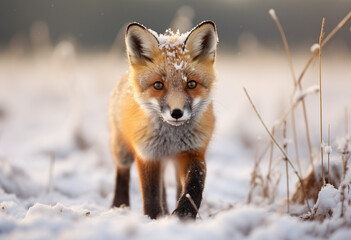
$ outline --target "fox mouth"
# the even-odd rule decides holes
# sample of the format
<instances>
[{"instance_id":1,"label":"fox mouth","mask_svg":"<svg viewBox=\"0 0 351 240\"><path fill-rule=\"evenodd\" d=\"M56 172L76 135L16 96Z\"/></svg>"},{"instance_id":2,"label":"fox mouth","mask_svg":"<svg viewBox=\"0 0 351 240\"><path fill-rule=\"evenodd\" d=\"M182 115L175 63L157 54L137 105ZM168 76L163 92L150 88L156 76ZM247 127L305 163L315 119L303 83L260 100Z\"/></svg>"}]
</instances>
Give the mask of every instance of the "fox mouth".
<instances>
[{"instance_id":1,"label":"fox mouth","mask_svg":"<svg viewBox=\"0 0 351 240\"><path fill-rule=\"evenodd\" d=\"M164 114L159 114L161 115L161 119L168 124L174 126L180 126L187 122L190 119L178 119L168 118L163 115Z\"/></svg>"},{"instance_id":2,"label":"fox mouth","mask_svg":"<svg viewBox=\"0 0 351 240\"><path fill-rule=\"evenodd\" d=\"M168 111L160 112L161 119L168 124L172 126L180 126L184 124L188 123L191 118L191 114L188 110L184 110L183 115L179 117L180 116L176 117L171 115L170 111Z\"/></svg>"},{"instance_id":3,"label":"fox mouth","mask_svg":"<svg viewBox=\"0 0 351 240\"><path fill-rule=\"evenodd\" d=\"M185 120L166 120L164 121L173 126L178 126L182 125L187 121Z\"/></svg>"}]
</instances>

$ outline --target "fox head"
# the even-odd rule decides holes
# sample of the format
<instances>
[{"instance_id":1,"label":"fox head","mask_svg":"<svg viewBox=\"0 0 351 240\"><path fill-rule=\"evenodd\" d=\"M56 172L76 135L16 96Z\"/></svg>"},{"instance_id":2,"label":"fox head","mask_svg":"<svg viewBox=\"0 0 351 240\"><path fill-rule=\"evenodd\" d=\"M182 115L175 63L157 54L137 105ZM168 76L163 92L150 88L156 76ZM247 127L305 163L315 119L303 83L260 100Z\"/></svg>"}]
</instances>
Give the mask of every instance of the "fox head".
<instances>
[{"instance_id":1,"label":"fox head","mask_svg":"<svg viewBox=\"0 0 351 240\"><path fill-rule=\"evenodd\" d=\"M129 75L129 79L135 99L149 116L155 116L155 112L163 120L169 124L174 126L178 126L199 118L212 101L212 97L211 90L215 80L214 64L215 60L218 38L215 25L212 21L204 21L189 32L184 34L174 33L169 30L164 34L158 34L137 23L132 23L128 25L126 32L126 46L130 66Z\"/></svg>"}]
</instances>

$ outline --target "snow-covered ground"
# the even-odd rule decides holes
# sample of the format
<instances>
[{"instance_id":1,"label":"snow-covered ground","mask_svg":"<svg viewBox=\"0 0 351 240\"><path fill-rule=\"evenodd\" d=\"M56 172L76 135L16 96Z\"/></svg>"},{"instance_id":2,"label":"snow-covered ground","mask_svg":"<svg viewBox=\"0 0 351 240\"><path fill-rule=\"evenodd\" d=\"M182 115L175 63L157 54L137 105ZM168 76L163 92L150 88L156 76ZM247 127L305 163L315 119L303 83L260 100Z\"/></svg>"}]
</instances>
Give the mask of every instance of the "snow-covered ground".
<instances>
[{"instance_id":1,"label":"snow-covered ground","mask_svg":"<svg viewBox=\"0 0 351 240\"><path fill-rule=\"evenodd\" d=\"M244 238L255 239L347 239L351 234L351 210L347 207L344 218L339 218L341 207L338 192L331 186L326 187L319 202L319 211L334 213L322 223L318 221L303 221L286 213L285 195L286 183L283 176L278 187L278 194L273 204L264 203L252 205L246 204L254 161L256 144L262 149L268 139L242 90L246 87L267 124L272 126L288 107L293 84L284 53L272 51L245 51L230 55L219 54L217 65L218 79L215 101L216 105L217 127L207 155L208 171L203 201L200 211L201 218L194 222L184 223L173 217L168 217L155 221L143 216L137 172L133 166L131 180L131 209L109 209L113 194L115 170L109 151L109 141L107 119L107 107L109 95L116 81L128 68L125 58L102 53L76 54L73 47L67 43L48 55L25 56L7 52L0 55L0 239L9 239L240 239ZM350 86L350 52L336 53L331 51L325 53L323 63L324 95L324 121L331 124L333 142L344 133L344 106L348 106L351 101ZM317 154L319 146L318 95L306 97L313 145ZM307 173L308 164L303 122L300 107L296 112L298 134L304 172ZM168 199L170 208L175 207L175 185L173 168L170 164L167 175ZM318 84L318 69L315 63L306 75L302 85L306 87ZM308 59L308 48L305 54L293 55L297 73ZM274 165L280 172L285 166L276 152ZM293 191L296 181L291 170L290 175L290 191ZM266 171L268 163L263 162L261 171ZM297 211L304 207L292 206ZM333 157L339 158L335 149ZM288 153L293 153L293 149L288 148ZM257 195L256 204L261 199ZM289 129L288 138L292 137Z\"/></svg>"}]
</instances>

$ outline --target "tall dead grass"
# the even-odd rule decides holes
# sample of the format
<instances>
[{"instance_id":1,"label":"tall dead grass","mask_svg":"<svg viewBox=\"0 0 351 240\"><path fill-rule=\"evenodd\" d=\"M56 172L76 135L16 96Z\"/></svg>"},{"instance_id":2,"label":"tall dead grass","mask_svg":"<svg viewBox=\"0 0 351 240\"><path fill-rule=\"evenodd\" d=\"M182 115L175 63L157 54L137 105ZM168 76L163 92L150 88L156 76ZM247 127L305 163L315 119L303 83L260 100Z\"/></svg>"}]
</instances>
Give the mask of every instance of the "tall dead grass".
<instances>
[{"instance_id":1,"label":"tall dead grass","mask_svg":"<svg viewBox=\"0 0 351 240\"><path fill-rule=\"evenodd\" d=\"M252 202L254 192L254 188L260 187L262 198L271 200L272 189L275 189L280 180L276 183L272 183L272 168L273 150L275 146L280 152L285 163L287 188L287 212L290 213L290 203L305 203L309 212L314 213L309 204L309 202L312 198L315 202L322 187L326 184L325 175L327 175L327 182L333 185L337 188L341 187L341 198L344 203L344 192L346 188L351 183L345 181L348 160L350 156L347 118L346 116L345 125L346 130L345 135L345 146L341 152L341 158L343 162L343 172L340 174L339 167L334 165L330 166L330 156L331 152L330 141L330 125L328 128L328 145L324 147L323 136L323 130L322 79L322 48L331 40L334 35L350 21L351 17L351 10L324 39L324 31L325 19L322 20L321 30L318 47L313 49L312 53L302 70L300 74L296 77L289 46L282 26L274 10L272 8L269 13L276 24L282 38L287 57L290 70L294 85L290 99L290 106L284 113L277 123L273 126L271 132L267 127L246 89L244 91L251 105L257 116L271 140L266 146L263 152L255 162L254 168L252 173L248 198L248 203ZM319 55L319 78L320 128L320 163L314 162L314 158L312 152L312 144L310 134L308 119L308 110L305 103L305 98L310 91L302 88L302 79L309 67ZM305 176L302 175L296 128L295 110L300 105L302 106L303 114L303 121L305 125L306 137L309 153L308 159L310 160L311 171ZM279 130L283 130L283 139L286 140L286 122L289 115L291 118L291 126L294 141L293 141L296 157L295 162L299 168L296 168L287 153L287 142L282 145L277 141L275 136ZM289 180L289 168L298 177L298 183L294 193L290 197ZM260 164L265 163L264 159L268 152L268 172L264 178L259 172ZM328 153L328 165L327 169L324 168L324 152ZM279 128L284 124L283 129ZM296 97L297 93L301 95Z\"/></svg>"}]
</instances>

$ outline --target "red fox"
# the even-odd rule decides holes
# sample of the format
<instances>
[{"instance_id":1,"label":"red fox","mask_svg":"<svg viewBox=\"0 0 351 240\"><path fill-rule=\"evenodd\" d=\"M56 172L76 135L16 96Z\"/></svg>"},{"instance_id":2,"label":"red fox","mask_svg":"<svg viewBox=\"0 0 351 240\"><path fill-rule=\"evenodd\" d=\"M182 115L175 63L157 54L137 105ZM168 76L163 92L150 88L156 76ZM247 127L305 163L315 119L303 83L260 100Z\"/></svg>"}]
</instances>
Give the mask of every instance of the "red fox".
<instances>
[{"instance_id":1,"label":"red fox","mask_svg":"<svg viewBox=\"0 0 351 240\"><path fill-rule=\"evenodd\" d=\"M197 211L187 197L188 193L198 209L200 207L206 174L205 153L213 132L215 119L213 114L212 95L212 87L216 79L214 67L218 38L215 24L211 21L204 21L186 34L174 33L170 30L163 34L158 34L137 23L131 23L127 26L125 39L128 58L130 67L128 73L119 80L110 97L109 113L111 144L112 155L117 166L115 192L112 207L129 206L129 189L130 167L134 160L136 161L140 183L144 213L153 219L168 213L164 180L164 166L168 159L173 159L176 167L177 179L177 202L176 207L172 214L182 218L196 218Z\"/></svg>"}]
</instances>

